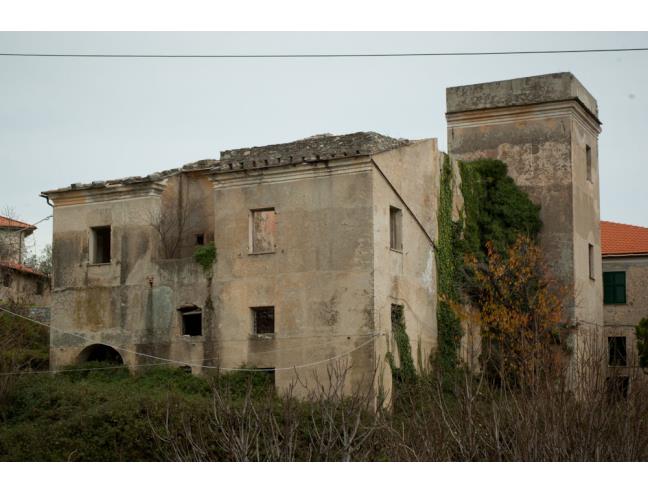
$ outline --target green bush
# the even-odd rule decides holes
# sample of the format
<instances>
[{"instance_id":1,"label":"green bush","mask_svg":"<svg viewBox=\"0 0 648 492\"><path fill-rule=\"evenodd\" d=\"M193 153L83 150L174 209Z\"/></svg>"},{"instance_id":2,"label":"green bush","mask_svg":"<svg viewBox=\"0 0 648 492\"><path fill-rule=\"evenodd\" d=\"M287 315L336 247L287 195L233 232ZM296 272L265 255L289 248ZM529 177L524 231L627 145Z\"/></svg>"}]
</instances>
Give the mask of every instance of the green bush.
<instances>
[{"instance_id":1,"label":"green bush","mask_svg":"<svg viewBox=\"0 0 648 492\"><path fill-rule=\"evenodd\" d=\"M78 371L54 375L26 374L20 377L0 411L0 461L62 461L71 460L94 461L135 461L160 459L158 447L152 445L152 425L163 422L168 408L174 412L196 416L206 415L210 407L211 393L209 382L176 369L150 369L134 376L129 375L125 368L114 369ZM82 367L86 369L97 369L96 365Z\"/></svg>"},{"instance_id":2,"label":"green bush","mask_svg":"<svg viewBox=\"0 0 648 492\"><path fill-rule=\"evenodd\" d=\"M217 252L214 243L209 243L209 244L196 247L194 252L193 257L196 262L201 265L206 272L210 271L217 257Z\"/></svg>"}]
</instances>

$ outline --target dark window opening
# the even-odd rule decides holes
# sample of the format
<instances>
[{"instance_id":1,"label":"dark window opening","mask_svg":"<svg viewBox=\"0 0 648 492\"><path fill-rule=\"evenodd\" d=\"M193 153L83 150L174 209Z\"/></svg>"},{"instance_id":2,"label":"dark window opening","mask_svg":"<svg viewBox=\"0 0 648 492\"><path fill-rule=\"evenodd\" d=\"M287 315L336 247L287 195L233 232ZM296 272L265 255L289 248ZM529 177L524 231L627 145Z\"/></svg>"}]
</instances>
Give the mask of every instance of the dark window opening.
<instances>
[{"instance_id":1,"label":"dark window opening","mask_svg":"<svg viewBox=\"0 0 648 492\"><path fill-rule=\"evenodd\" d=\"M609 366L627 366L627 356L626 337L622 336L614 336L612 337L608 337L609 359Z\"/></svg>"},{"instance_id":2,"label":"dark window opening","mask_svg":"<svg viewBox=\"0 0 648 492\"><path fill-rule=\"evenodd\" d=\"M619 272L603 272L604 290L604 304L626 304L626 272L623 271Z\"/></svg>"},{"instance_id":3,"label":"dark window opening","mask_svg":"<svg viewBox=\"0 0 648 492\"><path fill-rule=\"evenodd\" d=\"M10 287L12 283L12 277L11 273L8 272L3 275L3 286L6 287Z\"/></svg>"},{"instance_id":4,"label":"dark window opening","mask_svg":"<svg viewBox=\"0 0 648 492\"><path fill-rule=\"evenodd\" d=\"M594 280L595 278L595 271L594 250L594 246L591 244L589 244L588 247L589 270L589 275L590 279Z\"/></svg>"},{"instance_id":5,"label":"dark window opening","mask_svg":"<svg viewBox=\"0 0 648 492\"><path fill-rule=\"evenodd\" d=\"M402 251L402 211L395 207L390 207L390 248L397 251Z\"/></svg>"},{"instance_id":6,"label":"dark window opening","mask_svg":"<svg viewBox=\"0 0 648 492\"><path fill-rule=\"evenodd\" d=\"M179 309L182 320L182 335L189 336L202 336L202 310L195 306L187 306Z\"/></svg>"},{"instance_id":7,"label":"dark window opening","mask_svg":"<svg viewBox=\"0 0 648 492\"><path fill-rule=\"evenodd\" d=\"M196 245L204 245L205 243L205 235L203 234L196 234Z\"/></svg>"},{"instance_id":8,"label":"dark window opening","mask_svg":"<svg viewBox=\"0 0 648 492\"><path fill-rule=\"evenodd\" d=\"M613 377L607 378L607 392L609 401L613 402L617 402L624 399L627 399L629 392L629 377L625 376L617 376Z\"/></svg>"},{"instance_id":9,"label":"dark window opening","mask_svg":"<svg viewBox=\"0 0 648 492\"><path fill-rule=\"evenodd\" d=\"M44 289L44 284L42 281L38 281L36 284L36 295L43 295Z\"/></svg>"},{"instance_id":10,"label":"dark window opening","mask_svg":"<svg viewBox=\"0 0 648 492\"><path fill-rule=\"evenodd\" d=\"M183 365L185 366L180 366L179 369L183 372L188 374L192 374L192 367L187 365Z\"/></svg>"},{"instance_id":11,"label":"dark window opening","mask_svg":"<svg viewBox=\"0 0 648 492\"><path fill-rule=\"evenodd\" d=\"M101 344L95 344L85 348L80 354L78 359L80 363L87 362L103 362L118 365L123 365L123 359L117 350L109 346Z\"/></svg>"},{"instance_id":12,"label":"dark window opening","mask_svg":"<svg viewBox=\"0 0 648 492\"><path fill-rule=\"evenodd\" d=\"M274 305L269 307L256 307L252 308L253 318L253 328L255 334L273 334L275 331L275 314Z\"/></svg>"},{"instance_id":13,"label":"dark window opening","mask_svg":"<svg viewBox=\"0 0 648 492\"><path fill-rule=\"evenodd\" d=\"M586 166L587 180L591 182L592 182L592 156L591 147L588 145L586 145Z\"/></svg>"},{"instance_id":14,"label":"dark window opening","mask_svg":"<svg viewBox=\"0 0 648 492\"><path fill-rule=\"evenodd\" d=\"M92 227L92 255L91 262L95 264L110 263L111 259L111 226L105 226L101 227Z\"/></svg>"}]
</instances>

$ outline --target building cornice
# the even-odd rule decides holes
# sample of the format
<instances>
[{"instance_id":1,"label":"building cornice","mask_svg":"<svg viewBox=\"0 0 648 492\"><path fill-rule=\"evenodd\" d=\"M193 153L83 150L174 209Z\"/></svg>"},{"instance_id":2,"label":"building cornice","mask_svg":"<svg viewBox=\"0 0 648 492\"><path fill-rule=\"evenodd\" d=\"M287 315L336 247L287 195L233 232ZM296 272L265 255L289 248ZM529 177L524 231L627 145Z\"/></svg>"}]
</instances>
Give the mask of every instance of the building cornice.
<instances>
[{"instance_id":1,"label":"building cornice","mask_svg":"<svg viewBox=\"0 0 648 492\"><path fill-rule=\"evenodd\" d=\"M93 188L85 189L48 192L47 195L55 207L96 203L108 201L125 200L155 196L159 196L166 188L167 180L158 181L130 184L118 184L110 185L100 188Z\"/></svg>"},{"instance_id":2,"label":"building cornice","mask_svg":"<svg viewBox=\"0 0 648 492\"><path fill-rule=\"evenodd\" d=\"M448 129L459 128L466 128L487 125L509 124L522 121L539 120L555 117L562 117L569 116L575 118L596 137L601 131L600 121L594 116L576 99L570 99L562 101L487 109L481 109L450 113L446 113L446 117Z\"/></svg>"},{"instance_id":3,"label":"building cornice","mask_svg":"<svg viewBox=\"0 0 648 492\"><path fill-rule=\"evenodd\" d=\"M371 157L363 157L330 161L320 161L313 163L303 163L292 165L278 166L263 168L233 170L225 173L221 172L212 174L210 178L213 183L213 188L217 190L253 186L261 184L286 183L306 179L318 179L338 175L365 173L372 170Z\"/></svg>"}]
</instances>

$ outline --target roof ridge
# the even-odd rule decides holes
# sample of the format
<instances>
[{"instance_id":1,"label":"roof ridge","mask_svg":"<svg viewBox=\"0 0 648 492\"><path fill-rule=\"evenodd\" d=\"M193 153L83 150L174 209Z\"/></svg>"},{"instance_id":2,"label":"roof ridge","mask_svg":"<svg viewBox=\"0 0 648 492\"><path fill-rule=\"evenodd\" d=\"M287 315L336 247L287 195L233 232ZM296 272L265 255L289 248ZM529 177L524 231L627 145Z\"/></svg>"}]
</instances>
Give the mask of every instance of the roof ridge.
<instances>
[{"instance_id":1,"label":"roof ridge","mask_svg":"<svg viewBox=\"0 0 648 492\"><path fill-rule=\"evenodd\" d=\"M645 229L648 230L648 226L639 226L634 224L630 224L626 223L613 221L607 220L602 220L599 222L603 223L607 223L612 224L641 229Z\"/></svg>"}]
</instances>

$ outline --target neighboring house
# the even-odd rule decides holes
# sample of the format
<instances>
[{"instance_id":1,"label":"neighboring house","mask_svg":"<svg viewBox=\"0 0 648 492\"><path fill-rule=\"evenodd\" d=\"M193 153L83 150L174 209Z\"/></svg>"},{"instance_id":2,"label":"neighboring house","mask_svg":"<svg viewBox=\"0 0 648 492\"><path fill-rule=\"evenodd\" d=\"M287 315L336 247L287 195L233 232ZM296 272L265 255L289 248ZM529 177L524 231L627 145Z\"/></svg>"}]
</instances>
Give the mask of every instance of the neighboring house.
<instances>
[{"instance_id":1,"label":"neighboring house","mask_svg":"<svg viewBox=\"0 0 648 492\"><path fill-rule=\"evenodd\" d=\"M30 224L25 223L8 217L0 216L0 261L11 263L22 264L25 253L25 239L33 233L36 227Z\"/></svg>"},{"instance_id":2,"label":"neighboring house","mask_svg":"<svg viewBox=\"0 0 648 492\"><path fill-rule=\"evenodd\" d=\"M605 221L601 221L602 257L604 284L604 314L605 334L608 344L608 362L611 381L623 391L627 392L634 375L638 374L638 356L636 344L635 327L642 318L648 317L648 228Z\"/></svg>"},{"instance_id":3,"label":"neighboring house","mask_svg":"<svg viewBox=\"0 0 648 492\"><path fill-rule=\"evenodd\" d=\"M202 366L236 368L245 365L274 371L276 387L304 392L326 382L331 361L351 363L347 391L361 383L389 392L391 381L385 361L388 350L395 353L391 322L393 313L403 310L415 361L425 364L437 345L437 279L434 246L437 235L437 212L442 160L435 138L410 141L367 132L344 135L319 135L289 143L222 151L219 160L206 160L149 176L75 185L42 193L54 206L51 362L53 369L79 361L112 358L134 367L154 361L142 353L190 366L199 373ZM509 164L510 174L543 208L542 242L557 276L570 288L568 316L602 324L599 223L597 141L599 125L595 100L571 74L564 73L448 89L448 146L453 159L498 158ZM213 242L218 253L215 264L201 266L191 257L196 248ZM457 187L455 211L458 216L462 198Z\"/></svg>"},{"instance_id":4,"label":"neighboring house","mask_svg":"<svg viewBox=\"0 0 648 492\"><path fill-rule=\"evenodd\" d=\"M31 309L31 314L41 320L49 320L50 290L49 277L23 264L25 253L25 238L32 234L36 228L32 225L6 217L0 215L0 302L9 301L29 305Z\"/></svg>"}]
</instances>

